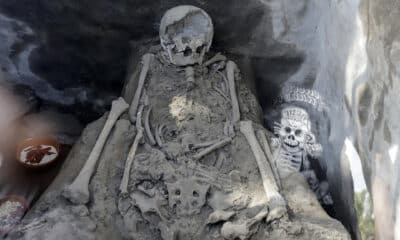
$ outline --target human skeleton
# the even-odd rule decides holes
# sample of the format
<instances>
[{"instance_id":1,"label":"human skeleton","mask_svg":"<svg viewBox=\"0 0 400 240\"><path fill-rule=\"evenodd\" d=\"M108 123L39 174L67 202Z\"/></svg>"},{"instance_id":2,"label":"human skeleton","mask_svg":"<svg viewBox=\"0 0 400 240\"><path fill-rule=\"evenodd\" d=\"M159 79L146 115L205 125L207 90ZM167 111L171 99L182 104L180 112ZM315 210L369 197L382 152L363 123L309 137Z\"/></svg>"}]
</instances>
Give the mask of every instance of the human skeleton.
<instances>
[{"instance_id":1,"label":"human skeleton","mask_svg":"<svg viewBox=\"0 0 400 240\"><path fill-rule=\"evenodd\" d=\"M136 127L136 135L127 157L120 187L121 202L131 199L149 222L156 216L160 219L159 228L164 239L186 239L185 236L196 236L182 226L192 227L202 208L208 203L213 210L206 224L223 223L220 233L225 239L248 239L254 232L254 227L265 218L269 222L279 219L286 214L286 202L280 194L280 178L290 172L299 171L303 163L303 150L319 151L310 128L308 116L305 112L298 109L287 109L280 124L279 141L283 144L276 165L272 162L273 158L264 130L255 129L252 121L241 121L241 116L236 84L238 70L235 63L218 54L206 61L205 57L211 46L214 31L211 19L206 12L194 6L178 6L166 12L160 23L160 37L162 50L156 54L145 54L142 59L142 65L135 94L129 107L129 118ZM262 181L266 206L254 217L250 218L239 212L248 206L249 200L245 196L235 171L226 174L220 172L223 162L226 158L224 149L236 138L238 128L253 153ZM104 145L115 121L128 109L128 106L122 98L114 102L108 119L85 165L72 184L68 186L63 195L72 202L78 204L87 204L90 200L89 183ZM201 104L202 95L195 101L196 91L208 87L201 81L210 76L220 76L219 81L210 83L216 95L210 95L215 101L215 108L220 107L224 115L212 115L209 107ZM186 85L184 89L178 75L173 75L171 82L165 81L166 75L171 73L178 74L183 71ZM213 152L218 152L218 159L213 165L203 163ZM202 142L196 142L196 137L211 137L215 137ZM215 201L206 198L213 187ZM301 129L303 134L297 137L295 128ZM151 112L154 118L161 121L151 123ZM128 210L120 210L121 215L126 216ZM165 101L155 101L154 99L164 97ZM225 199L217 198L216 194L222 194ZM162 95L157 95L160 88L164 91ZM285 132L287 127L291 127L290 132ZM196 121L201 122L202 126L196 125ZM226 113L227 106L232 110ZM167 99L166 96L175 96Z\"/></svg>"}]
</instances>

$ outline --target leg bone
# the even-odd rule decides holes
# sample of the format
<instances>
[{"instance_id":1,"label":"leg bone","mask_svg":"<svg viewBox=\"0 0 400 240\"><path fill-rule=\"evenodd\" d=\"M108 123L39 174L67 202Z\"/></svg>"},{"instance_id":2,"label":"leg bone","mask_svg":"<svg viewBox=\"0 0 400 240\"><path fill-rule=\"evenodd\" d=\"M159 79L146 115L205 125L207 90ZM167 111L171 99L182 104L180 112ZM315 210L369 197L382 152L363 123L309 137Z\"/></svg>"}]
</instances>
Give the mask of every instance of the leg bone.
<instances>
[{"instance_id":1,"label":"leg bone","mask_svg":"<svg viewBox=\"0 0 400 240\"><path fill-rule=\"evenodd\" d=\"M281 189L281 184L279 175L274 158L264 131L262 130L258 130L257 133L258 140L260 141L266 155L268 161L272 169L273 175L279 189Z\"/></svg>"},{"instance_id":2,"label":"leg bone","mask_svg":"<svg viewBox=\"0 0 400 240\"><path fill-rule=\"evenodd\" d=\"M286 211L286 204L283 198L278 191L278 187L273 176L274 176L270 166L258 141L255 135L253 127L251 121L241 121L240 124L240 130L246 138L252 150L258 165L264 188L268 204L271 210L268 216L268 220L273 220L282 217Z\"/></svg>"},{"instance_id":3,"label":"leg bone","mask_svg":"<svg viewBox=\"0 0 400 240\"><path fill-rule=\"evenodd\" d=\"M96 165L101 153L105 143L115 123L122 113L128 109L129 105L121 98L117 100L113 101L111 110L107 120L85 164L81 170L79 174L72 183L71 185L67 186L63 192L63 196L75 204L85 204L89 202L89 183L92 176L95 170Z\"/></svg>"},{"instance_id":4,"label":"leg bone","mask_svg":"<svg viewBox=\"0 0 400 240\"><path fill-rule=\"evenodd\" d=\"M234 62L230 61L228 61L226 69L227 71L227 76L229 84L229 89L231 98L232 110L232 121L234 124L240 121L240 112L238 100L236 91L235 82L235 75L236 65Z\"/></svg>"},{"instance_id":5,"label":"leg bone","mask_svg":"<svg viewBox=\"0 0 400 240\"><path fill-rule=\"evenodd\" d=\"M136 122L137 134L131 147L129 151L124 170L123 177L121 181L120 187L120 191L122 195L127 195L128 193L128 188L130 173L131 168L138 146L140 142L143 137L143 128L141 125L143 106L144 105L141 105L138 110Z\"/></svg>"},{"instance_id":6,"label":"leg bone","mask_svg":"<svg viewBox=\"0 0 400 240\"><path fill-rule=\"evenodd\" d=\"M148 74L149 69L151 61L153 58L153 54L145 54L142 58L142 62L143 66L140 75L137 88L133 99L129 110L129 115L132 122L136 122L137 107L138 108L142 93L142 89L144 88L145 81Z\"/></svg>"}]
</instances>

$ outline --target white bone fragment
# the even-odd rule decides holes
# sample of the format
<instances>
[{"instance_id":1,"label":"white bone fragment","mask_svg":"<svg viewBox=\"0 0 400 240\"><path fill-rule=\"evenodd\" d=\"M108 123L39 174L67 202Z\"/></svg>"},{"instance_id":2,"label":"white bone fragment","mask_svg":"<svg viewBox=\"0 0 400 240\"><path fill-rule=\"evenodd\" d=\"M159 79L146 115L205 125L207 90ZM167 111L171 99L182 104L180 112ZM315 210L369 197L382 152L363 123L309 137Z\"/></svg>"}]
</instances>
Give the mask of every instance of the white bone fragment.
<instances>
[{"instance_id":1,"label":"white bone fragment","mask_svg":"<svg viewBox=\"0 0 400 240\"><path fill-rule=\"evenodd\" d=\"M189 91L193 89L195 85L195 72L194 67L190 66L189 66L185 68L185 75L187 83L187 90L189 90Z\"/></svg>"},{"instance_id":2,"label":"white bone fragment","mask_svg":"<svg viewBox=\"0 0 400 240\"><path fill-rule=\"evenodd\" d=\"M280 188L281 190L281 183L278 170L276 166L275 159L273 155L269 144L264 131L262 130L258 130L257 133L258 140L260 141L266 155L268 161L270 165L276 182L279 190Z\"/></svg>"},{"instance_id":3,"label":"white bone fragment","mask_svg":"<svg viewBox=\"0 0 400 240\"><path fill-rule=\"evenodd\" d=\"M150 125L150 114L152 110L152 107L150 106L147 111L145 117L145 124L144 122L146 134L149 141L150 145L154 146L156 143L155 139L152 133Z\"/></svg>"},{"instance_id":4,"label":"white bone fragment","mask_svg":"<svg viewBox=\"0 0 400 240\"><path fill-rule=\"evenodd\" d=\"M128 187L130 175L131 167L139 144L143 137L143 131L142 122L141 124L142 117L143 105L141 105L137 113L136 125L137 131L134 141L129 151L125 165L123 176L120 186L120 191L123 196L126 196L128 193Z\"/></svg>"},{"instance_id":5,"label":"white bone fragment","mask_svg":"<svg viewBox=\"0 0 400 240\"><path fill-rule=\"evenodd\" d=\"M229 102L231 102L231 101L227 95L225 95L225 94L222 90L215 86L212 88L218 93L226 100Z\"/></svg>"},{"instance_id":6,"label":"white bone fragment","mask_svg":"<svg viewBox=\"0 0 400 240\"><path fill-rule=\"evenodd\" d=\"M207 218L206 224L213 224L221 222L224 222L228 220L233 217L236 213L235 211L227 211L221 210L217 210L215 211L209 215L208 220Z\"/></svg>"},{"instance_id":7,"label":"white bone fragment","mask_svg":"<svg viewBox=\"0 0 400 240\"><path fill-rule=\"evenodd\" d=\"M202 65L205 67L207 67L212 64L220 61L225 61L228 59L225 56L220 53L217 53L216 55L207 61Z\"/></svg>"},{"instance_id":8,"label":"white bone fragment","mask_svg":"<svg viewBox=\"0 0 400 240\"><path fill-rule=\"evenodd\" d=\"M251 219L244 221L240 223L236 223L228 222L224 223L221 229L221 233L222 237L228 240L234 240L238 239L243 240L248 239L255 231L250 230L252 226L261 221L266 217L269 213L267 209L263 209L263 210Z\"/></svg>"},{"instance_id":9,"label":"white bone fragment","mask_svg":"<svg viewBox=\"0 0 400 240\"><path fill-rule=\"evenodd\" d=\"M198 153L192 158L195 160L199 160L205 156L213 151L222 147L226 145L232 141L232 138L230 137L225 137L225 138L219 141L205 149Z\"/></svg>"},{"instance_id":10,"label":"white bone fragment","mask_svg":"<svg viewBox=\"0 0 400 240\"><path fill-rule=\"evenodd\" d=\"M227 91L226 87L229 87L229 82L227 78L221 71L217 71L217 72L222 78L224 84L223 84L225 91L223 92L227 93L228 89Z\"/></svg>"},{"instance_id":11,"label":"white bone fragment","mask_svg":"<svg viewBox=\"0 0 400 240\"><path fill-rule=\"evenodd\" d=\"M221 169L223 165L226 160L226 158L225 154L221 151L218 155L216 163L214 165L217 169Z\"/></svg>"},{"instance_id":12,"label":"white bone fragment","mask_svg":"<svg viewBox=\"0 0 400 240\"><path fill-rule=\"evenodd\" d=\"M154 136L155 134L155 139L158 146L161 147L163 146L163 142L160 135L161 135L160 132L163 132L159 130L162 129L162 125L157 125L154 131L155 132Z\"/></svg>"},{"instance_id":13,"label":"white bone fragment","mask_svg":"<svg viewBox=\"0 0 400 240\"><path fill-rule=\"evenodd\" d=\"M226 68L227 72L227 77L229 84L229 88L231 100L232 108L232 121L234 124L240 121L240 110L237 96L235 84L235 76L236 64L232 61L228 61Z\"/></svg>"},{"instance_id":14,"label":"white bone fragment","mask_svg":"<svg viewBox=\"0 0 400 240\"><path fill-rule=\"evenodd\" d=\"M232 122L228 121L227 120L224 124L224 135L227 136L234 136L235 134L235 130L233 125Z\"/></svg>"},{"instance_id":15,"label":"white bone fragment","mask_svg":"<svg viewBox=\"0 0 400 240\"><path fill-rule=\"evenodd\" d=\"M264 154L264 153L256 137L251 121L240 121L240 130L243 134L247 140L252 150L256 160L260 173L262 179L268 205L272 209L268 217L269 220L274 220L283 216L286 212L286 204L283 198L278 191L279 190L276 182L270 165Z\"/></svg>"},{"instance_id":16,"label":"white bone fragment","mask_svg":"<svg viewBox=\"0 0 400 240\"><path fill-rule=\"evenodd\" d=\"M149 68L152 60L154 56L153 54L145 54L142 58L142 62L143 66L140 74L137 88L129 110L129 112L130 120L134 123L136 120L137 113L137 109L139 105L139 101L140 101L146 78L148 74Z\"/></svg>"},{"instance_id":17,"label":"white bone fragment","mask_svg":"<svg viewBox=\"0 0 400 240\"><path fill-rule=\"evenodd\" d=\"M100 156L105 143L115 123L120 116L124 112L128 109L129 106L122 98L113 101L110 113L109 112L108 118L88 158L85 164L81 170L79 174L71 184L65 188L63 192L63 196L70 201L75 204L85 204L89 202L90 193L89 192L89 183L92 176L96 168L97 162Z\"/></svg>"},{"instance_id":18,"label":"white bone fragment","mask_svg":"<svg viewBox=\"0 0 400 240\"><path fill-rule=\"evenodd\" d=\"M201 148L208 147L218 142L219 142L218 138L217 140L213 140L205 142L192 144L190 146L191 149L197 149Z\"/></svg>"}]
</instances>

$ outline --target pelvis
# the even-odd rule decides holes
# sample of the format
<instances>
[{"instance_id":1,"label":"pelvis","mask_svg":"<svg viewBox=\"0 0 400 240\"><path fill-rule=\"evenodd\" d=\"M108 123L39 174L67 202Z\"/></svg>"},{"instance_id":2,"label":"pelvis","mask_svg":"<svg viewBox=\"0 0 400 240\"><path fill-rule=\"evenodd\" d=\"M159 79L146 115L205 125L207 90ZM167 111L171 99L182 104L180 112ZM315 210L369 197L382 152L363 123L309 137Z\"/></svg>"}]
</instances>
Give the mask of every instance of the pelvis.
<instances>
[{"instance_id":1,"label":"pelvis","mask_svg":"<svg viewBox=\"0 0 400 240\"><path fill-rule=\"evenodd\" d=\"M209 189L210 185L199 181L193 176L189 177L182 177L178 179L173 183L167 183L168 194L169 198L169 205L171 209L175 210L177 215L186 217L200 213L201 209L206 202L206 196Z\"/></svg>"}]
</instances>

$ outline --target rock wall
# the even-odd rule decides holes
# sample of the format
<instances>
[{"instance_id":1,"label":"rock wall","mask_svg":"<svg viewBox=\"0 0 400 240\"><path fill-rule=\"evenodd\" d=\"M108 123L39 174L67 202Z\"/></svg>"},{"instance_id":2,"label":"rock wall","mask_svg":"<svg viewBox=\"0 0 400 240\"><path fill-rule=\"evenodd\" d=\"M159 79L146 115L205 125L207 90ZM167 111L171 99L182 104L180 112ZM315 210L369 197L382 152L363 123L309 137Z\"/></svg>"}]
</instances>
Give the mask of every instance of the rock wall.
<instances>
[{"instance_id":1,"label":"rock wall","mask_svg":"<svg viewBox=\"0 0 400 240\"><path fill-rule=\"evenodd\" d=\"M353 103L352 108L356 128L357 146L362 159L368 187L373 197L375 221L375 233L377 239L400 239L400 204L399 197L400 183L399 179L400 165L398 150L399 146L399 114L400 64L400 37L399 32L400 26L395 20L400 16L399 1L383 0L381 1L365 1L361 10L363 17L363 26L365 30L365 50L367 55L362 73L355 83L351 94Z\"/></svg>"},{"instance_id":2,"label":"rock wall","mask_svg":"<svg viewBox=\"0 0 400 240\"><path fill-rule=\"evenodd\" d=\"M29 87L46 103L64 107L86 122L93 120L102 114L113 99L120 94L126 73L135 66L140 55L157 40L158 23L165 10L179 4L193 4L206 10L214 20L216 33L214 51L220 50L237 61L249 84L257 95L264 109L266 126L270 129L272 122L276 120L279 107L273 104L285 86L293 85L313 89L324 95L326 107L323 112L316 112L313 116L315 126L319 133L317 137L324 147L324 154L321 162L330 183L335 204L334 212L336 218L340 219L356 239L357 231L352 192L351 174L348 163L341 155L345 137L354 138L362 159L372 193L381 189L380 181L387 189L384 194L378 193L374 196L388 196L384 199L394 208L398 168L396 137L397 98L398 56L397 27L392 18L398 15L395 0L370 1L350 0L297 0L253 0L249 1L231 0L210 1L194 0L143 1L137 0L128 1L90 0L81 1L21 0L19 2L0 1L1 23L8 30L0 36L7 43L1 46L0 62L9 79ZM383 202L377 197L374 202Z\"/></svg>"}]
</instances>

